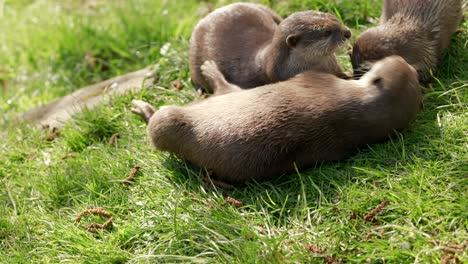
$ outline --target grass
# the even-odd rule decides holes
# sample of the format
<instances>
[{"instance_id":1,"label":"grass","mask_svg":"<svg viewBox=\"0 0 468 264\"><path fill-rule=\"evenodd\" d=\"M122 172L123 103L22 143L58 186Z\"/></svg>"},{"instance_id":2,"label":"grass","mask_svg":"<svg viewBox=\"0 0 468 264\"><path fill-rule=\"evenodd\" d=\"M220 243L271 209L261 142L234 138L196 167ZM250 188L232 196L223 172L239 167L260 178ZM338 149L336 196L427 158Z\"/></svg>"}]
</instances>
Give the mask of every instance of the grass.
<instances>
[{"instance_id":1,"label":"grass","mask_svg":"<svg viewBox=\"0 0 468 264\"><path fill-rule=\"evenodd\" d=\"M104 1L6 0L0 22L0 110L3 114L0 119L0 262L11 263L98 263L189 262L234 263L330 263L332 259L348 263L439 263L453 252L462 263L467 261L467 250L468 103L468 22L464 21L445 56L433 90L425 92L425 107L408 129L392 141L372 146L347 160L293 173L269 182L253 183L230 190L203 187L200 181L205 171L193 167L176 157L152 149L147 142L145 124L129 111L131 98L142 98L156 105L183 104L198 98L189 79L187 56L188 42L193 25L211 9L229 1ZM113 99L110 103L78 116L61 130L60 136L51 142L44 139L50 134L18 120L18 115L24 111L64 95L83 86L120 74L148 66L156 65L159 76L157 84L143 91ZM354 31L354 36L374 23L380 12L380 1L350 1L295 0L291 1L262 1L284 16L294 11L313 9L334 12ZM73 220L80 210L99 206L113 214L114 224L106 231L91 235L83 227L91 221L105 222L101 217L84 217L80 225ZM135 165L142 166L134 184L128 187L122 186L120 180L125 179ZM383 201L389 204L369 222L362 218ZM225 203L224 192L244 203L241 209ZM113 133L122 133L115 146L108 145L108 141ZM174 80L181 80L183 89L177 92L170 84ZM350 63L344 53L338 58L350 70ZM71 152L76 158L61 159ZM166 52L160 52L163 46L170 47Z\"/></svg>"}]
</instances>

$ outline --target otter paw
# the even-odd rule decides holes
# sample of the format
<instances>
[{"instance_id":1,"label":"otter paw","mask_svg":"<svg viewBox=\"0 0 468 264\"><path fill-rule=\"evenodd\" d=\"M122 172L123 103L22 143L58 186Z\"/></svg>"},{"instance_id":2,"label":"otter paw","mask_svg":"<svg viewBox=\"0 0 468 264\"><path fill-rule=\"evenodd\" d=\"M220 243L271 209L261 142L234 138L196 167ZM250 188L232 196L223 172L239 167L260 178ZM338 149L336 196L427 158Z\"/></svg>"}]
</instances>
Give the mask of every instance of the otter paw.
<instances>
[{"instance_id":1,"label":"otter paw","mask_svg":"<svg viewBox=\"0 0 468 264\"><path fill-rule=\"evenodd\" d=\"M132 112L141 116L145 121L147 123L156 110L155 110L153 106L146 102L141 100L132 100L132 105L131 112Z\"/></svg>"},{"instance_id":2,"label":"otter paw","mask_svg":"<svg viewBox=\"0 0 468 264\"><path fill-rule=\"evenodd\" d=\"M209 60L210 61L206 61L202 64L200 68L203 75L207 80L208 81L215 81L217 78L222 77L222 74L219 69L215 61Z\"/></svg>"}]
</instances>

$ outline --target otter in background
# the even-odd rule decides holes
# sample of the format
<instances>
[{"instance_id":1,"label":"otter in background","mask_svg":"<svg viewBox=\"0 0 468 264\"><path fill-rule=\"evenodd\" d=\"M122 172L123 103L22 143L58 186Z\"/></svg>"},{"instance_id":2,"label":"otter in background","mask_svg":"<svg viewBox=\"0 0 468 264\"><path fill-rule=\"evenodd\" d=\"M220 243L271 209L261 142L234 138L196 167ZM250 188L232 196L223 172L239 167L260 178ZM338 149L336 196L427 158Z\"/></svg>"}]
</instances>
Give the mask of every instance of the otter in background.
<instances>
[{"instance_id":1,"label":"otter in background","mask_svg":"<svg viewBox=\"0 0 468 264\"><path fill-rule=\"evenodd\" d=\"M445 48L449 45L451 35L455 32L462 18L462 0L384 0L380 25L376 27L369 29L360 35L354 45L351 57L353 67L355 75L359 76L368 69L370 64L387 56L394 55L398 55L402 57L418 71L420 81L424 84L429 84L431 81L431 71L435 71Z\"/></svg>"},{"instance_id":2,"label":"otter in background","mask_svg":"<svg viewBox=\"0 0 468 264\"><path fill-rule=\"evenodd\" d=\"M294 13L284 20L267 7L258 4L244 3L236 3L215 10L200 21L193 30L190 42L190 68L193 81L198 88L212 92L213 88L206 81L199 67L206 61L210 60L215 62L228 81L242 88L250 88L287 79L301 72L308 70L315 70L333 74L343 78L347 77L338 63L334 54L351 36L351 31L346 27L333 15L315 11L309 11Z\"/></svg>"},{"instance_id":3,"label":"otter in background","mask_svg":"<svg viewBox=\"0 0 468 264\"><path fill-rule=\"evenodd\" d=\"M165 106L157 110L144 101L134 100L132 111L140 115L148 124L148 135L152 143L157 149L174 153L201 167L211 170L216 178L222 181L233 183L243 183L250 180L267 180L293 170L296 165L299 169L313 166L323 161L341 160L348 157L360 146L386 140L397 130L404 129L420 110L421 94L416 71L400 57L392 56L378 62L359 80L345 80L329 74L307 71L285 81L267 85L257 89L251 89L208 98L185 106ZM206 78L214 77L223 79L222 74L213 62L206 70L213 73Z\"/></svg>"}]
</instances>

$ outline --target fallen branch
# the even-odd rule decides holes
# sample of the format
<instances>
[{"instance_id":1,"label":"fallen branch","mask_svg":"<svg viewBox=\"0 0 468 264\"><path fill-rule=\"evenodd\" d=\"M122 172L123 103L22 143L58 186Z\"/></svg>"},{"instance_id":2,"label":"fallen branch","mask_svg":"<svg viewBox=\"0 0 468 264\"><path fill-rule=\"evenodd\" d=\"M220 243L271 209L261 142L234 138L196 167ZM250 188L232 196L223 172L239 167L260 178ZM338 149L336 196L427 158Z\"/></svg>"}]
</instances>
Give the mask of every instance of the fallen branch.
<instances>
[{"instance_id":1,"label":"fallen branch","mask_svg":"<svg viewBox=\"0 0 468 264\"><path fill-rule=\"evenodd\" d=\"M366 215L365 215L363 219L366 221L372 221L375 215L381 212L383 209L388 203L387 201L382 201L376 208L371 211Z\"/></svg>"},{"instance_id":2,"label":"fallen branch","mask_svg":"<svg viewBox=\"0 0 468 264\"><path fill-rule=\"evenodd\" d=\"M305 248L308 252L313 253L320 254L324 253L324 251L318 247L314 245L307 245Z\"/></svg>"},{"instance_id":3,"label":"fallen branch","mask_svg":"<svg viewBox=\"0 0 468 264\"><path fill-rule=\"evenodd\" d=\"M45 140L49 142L53 141L60 136L60 132L59 132L58 128L54 127L52 130L52 131L53 132L46 137L42 139Z\"/></svg>"},{"instance_id":4,"label":"fallen branch","mask_svg":"<svg viewBox=\"0 0 468 264\"><path fill-rule=\"evenodd\" d=\"M62 158L62 160L64 160L70 158L76 158L76 155L73 153L69 153L65 154Z\"/></svg>"},{"instance_id":5,"label":"fallen branch","mask_svg":"<svg viewBox=\"0 0 468 264\"><path fill-rule=\"evenodd\" d=\"M130 173L130 176L123 180L121 182L122 185L126 185L131 183L133 181L137 174L140 168L140 166L136 165L135 167L134 165L134 169L133 167Z\"/></svg>"},{"instance_id":6,"label":"fallen branch","mask_svg":"<svg viewBox=\"0 0 468 264\"><path fill-rule=\"evenodd\" d=\"M243 205L244 204L240 201L236 199L229 196L226 196L226 203L231 204L237 207L238 208L242 207Z\"/></svg>"},{"instance_id":7,"label":"fallen branch","mask_svg":"<svg viewBox=\"0 0 468 264\"><path fill-rule=\"evenodd\" d=\"M117 137L118 139L121 135L120 133L116 133L112 135L109 140L109 145L115 145L117 142Z\"/></svg>"}]
</instances>

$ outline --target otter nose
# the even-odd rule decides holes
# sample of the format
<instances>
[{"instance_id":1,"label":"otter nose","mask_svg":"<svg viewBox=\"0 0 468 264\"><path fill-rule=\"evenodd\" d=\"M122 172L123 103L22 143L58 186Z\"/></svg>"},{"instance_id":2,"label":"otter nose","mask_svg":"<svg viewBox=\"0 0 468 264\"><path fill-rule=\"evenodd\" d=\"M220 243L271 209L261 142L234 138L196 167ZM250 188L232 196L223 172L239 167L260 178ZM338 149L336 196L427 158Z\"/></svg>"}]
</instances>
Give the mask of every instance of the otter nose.
<instances>
[{"instance_id":1,"label":"otter nose","mask_svg":"<svg viewBox=\"0 0 468 264\"><path fill-rule=\"evenodd\" d=\"M352 35L351 31L348 29L347 29L343 32L343 35L346 39L350 39Z\"/></svg>"}]
</instances>

